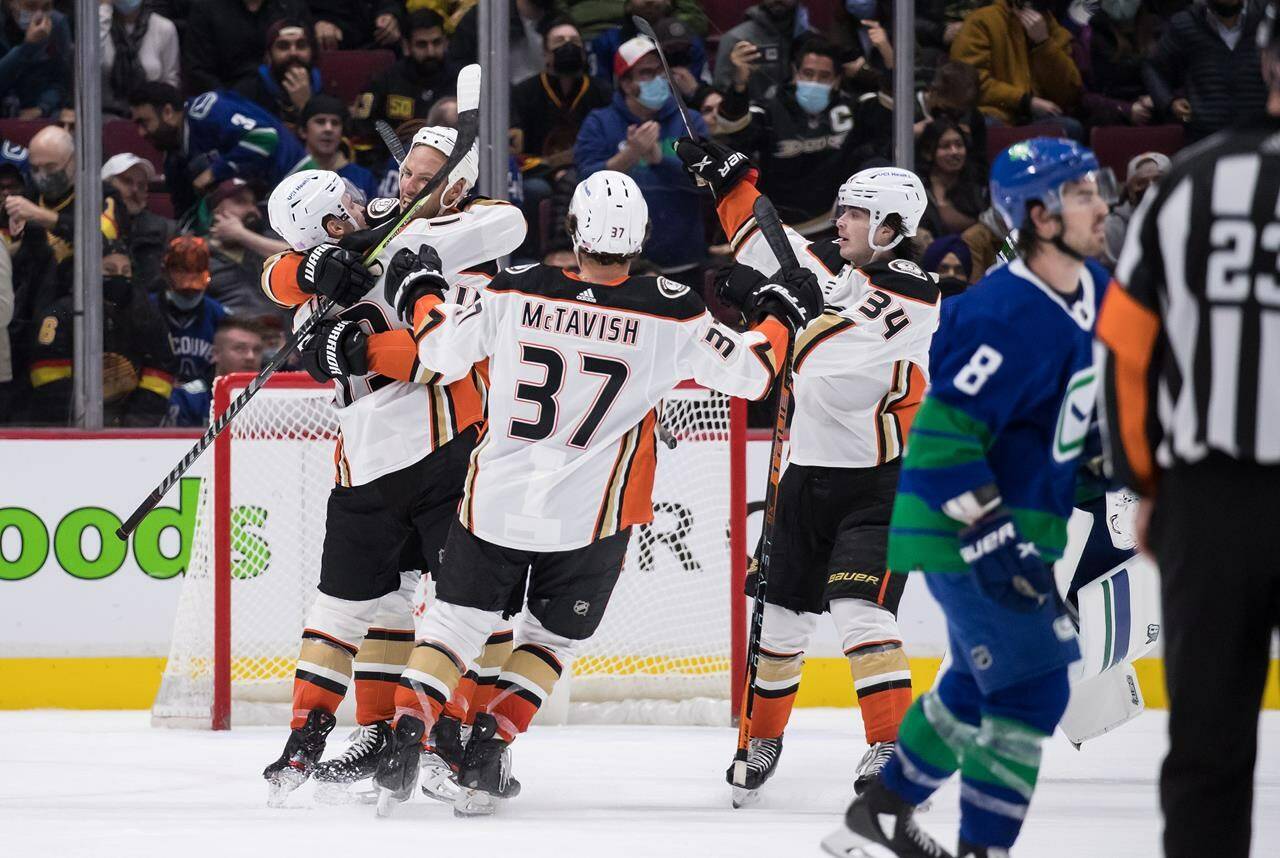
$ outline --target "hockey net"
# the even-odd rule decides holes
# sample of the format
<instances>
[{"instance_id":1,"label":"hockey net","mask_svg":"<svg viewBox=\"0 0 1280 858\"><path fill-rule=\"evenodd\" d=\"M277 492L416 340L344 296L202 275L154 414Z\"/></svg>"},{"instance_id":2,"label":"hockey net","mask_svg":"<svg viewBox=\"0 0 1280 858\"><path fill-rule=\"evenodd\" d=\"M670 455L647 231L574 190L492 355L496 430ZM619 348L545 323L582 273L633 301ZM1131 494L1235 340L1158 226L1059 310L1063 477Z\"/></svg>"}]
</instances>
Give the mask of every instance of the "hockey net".
<instances>
[{"instance_id":1,"label":"hockey net","mask_svg":"<svg viewBox=\"0 0 1280 858\"><path fill-rule=\"evenodd\" d=\"M202 481L190 561L181 590L169 657L152 713L155 725L225 728L235 724L286 724L289 718L293 671L305 617L316 592L328 494L334 479L333 451L338 428L330 391L297 372L276 374L214 443L212 477ZM745 633L741 584L745 566L745 410L741 402L688 383L663 401L663 422L676 446L658 445L654 523L633 533L622 575L597 634L584 645L567 675L568 706L560 721L728 723L736 701ZM217 417L254 377L247 373L219 378L214 390L213 417Z\"/></svg>"}]
</instances>

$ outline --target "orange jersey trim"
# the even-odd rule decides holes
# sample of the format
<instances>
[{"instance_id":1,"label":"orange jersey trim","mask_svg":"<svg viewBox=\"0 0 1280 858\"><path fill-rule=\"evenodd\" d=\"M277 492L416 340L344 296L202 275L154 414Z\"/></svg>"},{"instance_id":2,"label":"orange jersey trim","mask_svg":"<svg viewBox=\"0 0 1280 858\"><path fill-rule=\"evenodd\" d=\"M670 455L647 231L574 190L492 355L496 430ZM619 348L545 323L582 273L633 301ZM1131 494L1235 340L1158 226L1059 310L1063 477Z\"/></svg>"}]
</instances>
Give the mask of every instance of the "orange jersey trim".
<instances>
[{"instance_id":1,"label":"orange jersey trim","mask_svg":"<svg viewBox=\"0 0 1280 858\"><path fill-rule=\"evenodd\" d=\"M1114 280L1103 302L1095 333L1111 350L1113 358L1118 439L1129 467L1139 484L1133 487L1148 497L1155 490L1156 474L1153 452L1148 441L1147 420L1149 409L1148 379L1154 352L1160 329L1160 322L1156 313L1142 304Z\"/></svg>"},{"instance_id":2,"label":"orange jersey trim","mask_svg":"<svg viewBox=\"0 0 1280 858\"><path fill-rule=\"evenodd\" d=\"M369 335L366 350L369 371L403 382L415 382L420 365L418 361L417 348L411 332L406 329L399 329ZM434 374L431 380L423 383L431 383L439 374Z\"/></svg>"},{"instance_id":3,"label":"orange jersey trim","mask_svg":"<svg viewBox=\"0 0 1280 858\"><path fill-rule=\"evenodd\" d=\"M312 297L298 286L297 273L304 257L300 252L287 251L270 258L265 265L261 286L267 297L282 307L291 308L301 305Z\"/></svg>"}]
</instances>

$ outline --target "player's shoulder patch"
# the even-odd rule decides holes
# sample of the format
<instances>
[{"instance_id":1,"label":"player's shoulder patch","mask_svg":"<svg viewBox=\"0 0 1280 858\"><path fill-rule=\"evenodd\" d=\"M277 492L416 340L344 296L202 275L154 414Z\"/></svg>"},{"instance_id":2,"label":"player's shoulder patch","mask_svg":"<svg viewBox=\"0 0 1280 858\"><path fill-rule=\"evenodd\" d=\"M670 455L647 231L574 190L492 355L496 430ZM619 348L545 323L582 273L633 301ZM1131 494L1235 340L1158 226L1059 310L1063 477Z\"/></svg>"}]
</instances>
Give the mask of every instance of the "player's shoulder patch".
<instances>
[{"instance_id":1,"label":"player's shoulder patch","mask_svg":"<svg viewBox=\"0 0 1280 858\"><path fill-rule=\"evenodd\" d=\"M186 110L186 115L197 120L201 120L206 119L218 99L218 93L215 91L209 91L195 97L189 101Z\"/></svg>"},{"instance_id":2,"label":"player's shoulder patch","mask_svg":"<svg viewBox=\"0 0 1280 858\"><path fill-rule=\"evenodd\" d=\"M659 275L656 278L658 291L662 296L673 300L681 298L690 291L689 287L683 284L668 279Z\"/></svg>"},{"instance_id":3,"label":"player's shoulder patch","mask_svg":"<svg viewBox=\"0 0 1280 858\"><path fill-rule=\"evenodd\" d=\"M381 197L370 200L366 205L366 217L369 222L384 219L399 209L399 200L393 197Z\"/></svg>"},{"instance_id":4,"label":"player's shoulder patch","mask_svg":"<svg viewBox=\"0 0 1280 858\"><path fill-rule=\"evenodd\" d=\"M844 267L846 263L840 254L838 245L834 239L811 242L806 249L822 266L832 276L838 274Z\"/></svg>"},{"instance_id":5,"label":"player's shoulder patch","mask_svg":"<svg viewBox=\"0 0 1280 858\"><path fill-rule=\"evenodd\" d=\"M859 269L870 282L872 288L892 293L898 296L928 304L935 304L939 301L940 295L936 276L926 272L916 263L903 259L894 259L873 262Z\"/></svg>"}]
</instances>

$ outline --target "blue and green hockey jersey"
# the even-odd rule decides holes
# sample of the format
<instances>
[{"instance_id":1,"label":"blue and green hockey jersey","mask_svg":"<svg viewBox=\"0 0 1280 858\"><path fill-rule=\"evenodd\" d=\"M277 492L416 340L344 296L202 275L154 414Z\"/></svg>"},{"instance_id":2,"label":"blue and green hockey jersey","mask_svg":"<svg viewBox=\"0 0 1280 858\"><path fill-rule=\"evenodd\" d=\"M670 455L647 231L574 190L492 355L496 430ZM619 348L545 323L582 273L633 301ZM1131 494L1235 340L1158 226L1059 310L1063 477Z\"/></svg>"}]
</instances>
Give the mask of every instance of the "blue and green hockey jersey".
<instances>
[{"instance_id":1,"label":"blue and green hockey jersey","mask_svg":"<svg viewBox=\"0 0 1280 858\"><path fill-rule=\"evenodd\" d=\"M995 482L1023 537L1032 540L1048 563L1062 556L1075 493L1078 462L1089 433L1095 402L1096 380L1092 352L1094 320L1110 276L1098 263L1088 262L1077 295L1065 298L1034 275L1020 259L989 273L976 287L943 303L941 321L930 351L932 383L911 429L890 529L889 568L897 571L962 572L968 568L959 553L957 535L964 525L941 512L944 502Z\"/></svg>"}]
</instances>

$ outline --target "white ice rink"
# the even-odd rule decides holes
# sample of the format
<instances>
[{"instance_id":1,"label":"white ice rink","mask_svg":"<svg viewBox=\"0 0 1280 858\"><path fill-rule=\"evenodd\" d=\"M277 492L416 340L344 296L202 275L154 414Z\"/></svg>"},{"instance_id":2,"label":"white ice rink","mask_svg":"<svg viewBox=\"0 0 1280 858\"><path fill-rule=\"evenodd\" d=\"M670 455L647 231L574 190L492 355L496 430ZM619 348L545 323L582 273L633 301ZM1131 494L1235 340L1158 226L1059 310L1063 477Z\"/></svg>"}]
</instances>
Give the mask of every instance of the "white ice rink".
<instances>
[{"instance_id":1,"label":"white ice rink","mask_svg":"<svg viewBox=\"0 0 1280 858\"><path fill-rule=\"evenodd\" d=\"M729 729L649 727L537 727L514 746L515 773L524 784L524 793L491 818L455 819L447 806L417 796L391 819L377 820L370 805L322 806L314 803L310 784L293 795L286 809L268 810L260 771L282 748L283 730L257 728L221 733L152 729L146 713L0 712L0 855L12 858L108 857L229 858L236 856L363 858L386 855L440 858L484 855L569 858L602 856L775 858L821 855L817 841L836 824L850 794L850 773L864 748L855 712L799 709L786 735L785 756L760 806L731 811L723 775L736 738ZM1160 826L1154 782L1164 746L1164 715L1152 712L1077 752L1059 736L1049 745L1036 798L1015 855L1019 858L1157 858ZM1280 856L1280 713L1268 713L1263 722L1255 807L1254 856ZM955 847L957 789L953 783L943 790L921 822L949 847ZM330 748L341 748L345 737L336 730Z\"/></svg>"}]
</instances>

